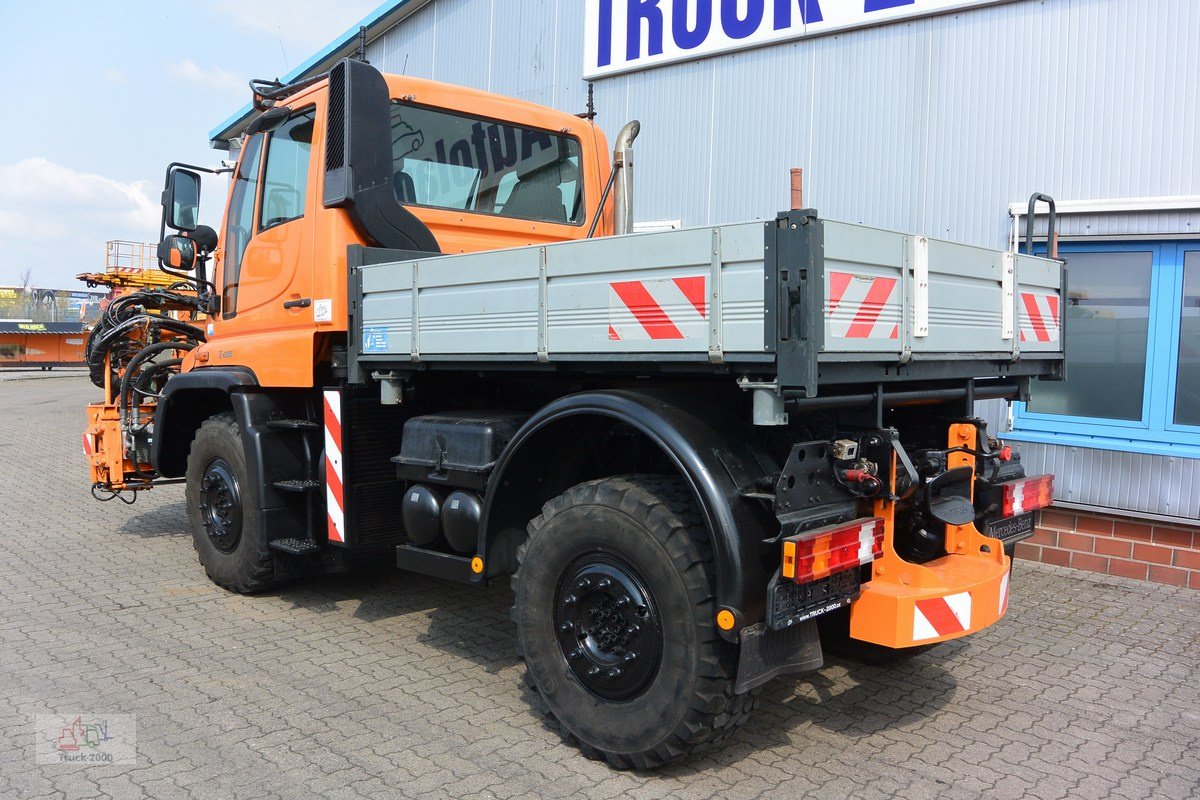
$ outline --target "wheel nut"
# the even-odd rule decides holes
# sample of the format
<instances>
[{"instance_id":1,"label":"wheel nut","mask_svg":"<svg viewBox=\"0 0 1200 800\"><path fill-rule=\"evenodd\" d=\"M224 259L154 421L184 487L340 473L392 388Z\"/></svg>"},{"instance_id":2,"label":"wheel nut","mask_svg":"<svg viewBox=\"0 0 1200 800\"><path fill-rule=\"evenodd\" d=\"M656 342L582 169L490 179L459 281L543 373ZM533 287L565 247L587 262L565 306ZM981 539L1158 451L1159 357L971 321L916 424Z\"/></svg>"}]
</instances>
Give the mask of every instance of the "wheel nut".
<instances>
[{"instance_id":1,"label":"wheel nut","mask_svg":"<svg viewBox=\"0 0 1200 800\"><path fill-rule=\"evenodd\" d=\"M617 607L625 607L630 604L631 600L628 596L621 596L616 602Z\"/></svg>"},{"instance_id":2,"label":"wheel nut","mask_svg":"<svg viewBox=\"0 0 1200 800\"><path fill-rule=\"evenodd\" d=\"M577 648L573 650L569 653L568 658L573 661L577 660L582 657L583 653L582 650Z\"/></svg>"},{"instance_id":3,"label":"wheel nut","mask_svg":"<svg viewBox=\"0 0 1200 800\"><path fill-rule=\"evenodd\" d=\"M608 671L607 676L610 679L616 679L621 676L622 672L619 668L613 668Z\"/></svg>"},{"instance_id":4,"label":"wheel nut","mask_svg":"<svg viewBox=\"0 0 1200 800\"><path fill-rule=\"evenodd\" d=\"M597 587L602 590L605 590L611 587L612 583L608 578L603 578L597 583Z\"/></svg>"},{"instance_id":5,"label":"wheel nut","mask_svg":"<svg viewBox=\"0 0 1200 800\"><path fill-rule=\"evenodd\" d=\"M576 585L577 590L581 591L585 590L591 586L591 581L586 578L581 578Z\"/></svg>"},{"instance_id":6,"label":"wheel nut","mask_svg":"<svg viewBox=\"0 0 1200 800\"><path fill-rule=\"evenodd\" d=\"M638 653L631 651L626 654L622 659L624 663L630 663L634 661L638 658Z\"/></svg>"},{"instance_id":7,"label":"wheel nut","mask_svg":"<svg viewBox=\"0 0 1200 800\"><path fill-rule=\"evenodd\" d=\"M566 621L559 628L560 632L565 633L569 633L574 627L572 621Z\"/></svg>"},{"instance_id":8,"label":"wheel nut","mask_svg":"<svg viewBox=\"0 0 1200 800\"><path fill-rule=\"evenodd\" d=\"M591 666L587 671L587 675L590 677L596 677L601 671L600 667L595 666Z\"/></svg>"},{"instance_id":9,"label":"wheel nut","mask_svg":"<svg viewBox=\"0 0 1200 800\"><path fill-rule=\"evenodd\" d=\"M575 595L571 594L566 596L563 600L563 604L567 606L571 606L575 605L578 601L578 599Z\"/></svg>"}]
</instances>

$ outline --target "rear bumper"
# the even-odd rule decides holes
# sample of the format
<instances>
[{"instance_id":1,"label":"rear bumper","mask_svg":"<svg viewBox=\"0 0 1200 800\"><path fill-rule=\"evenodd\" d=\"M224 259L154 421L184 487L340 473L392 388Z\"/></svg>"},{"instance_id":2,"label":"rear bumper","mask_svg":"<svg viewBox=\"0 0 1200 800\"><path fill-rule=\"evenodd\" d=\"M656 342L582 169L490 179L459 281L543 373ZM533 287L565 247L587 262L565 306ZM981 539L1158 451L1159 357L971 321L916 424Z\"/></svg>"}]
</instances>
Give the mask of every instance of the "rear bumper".
<instances>
[{"instance_id":1,"label":"rear bumper","mask_svg":"<svg viewBox=\"0 0 1200 800\"><path fill-rule=\"evenodd\" d=\"M860 597L851 603L850 634L852 638L894 648L903 648L949 640L982 630L999 620L1007 610L1009 577L1011 562L1007 556L1000 560L960 554L951 554L921 565L909 565L912 572L921 571L920 579L902 569L895 576L880 576L863 585Z\"/></svg>"}]
</instances>

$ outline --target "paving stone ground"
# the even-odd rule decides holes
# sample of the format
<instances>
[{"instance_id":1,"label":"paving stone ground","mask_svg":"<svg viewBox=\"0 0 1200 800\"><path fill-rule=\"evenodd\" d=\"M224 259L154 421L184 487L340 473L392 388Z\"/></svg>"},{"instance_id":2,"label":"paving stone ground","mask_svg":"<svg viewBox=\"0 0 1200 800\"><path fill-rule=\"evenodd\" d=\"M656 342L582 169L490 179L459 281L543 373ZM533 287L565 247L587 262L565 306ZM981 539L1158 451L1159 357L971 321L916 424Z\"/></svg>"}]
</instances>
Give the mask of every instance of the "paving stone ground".
<instances>
[{"instance_id":1,"label":"paving stone ground","mask_svg":"<svg viewBox=\"0 0 1200 800\"><path fill-rule=\"evenodd\" d=\"M154 490L132 507L92 501L79 448L83 404L96 393L83 377L39 378L0 384L0 511L5 537L0 556L0 791L0 798L235 798L558 797L1079 798L1200 797L1200 593L1021 562L1014 573L1008 618L979 635L938 647L897 667L873 668L832 660L817 674L770 683L756 713L731 744L704 760L650 774L619 773L581 757L546 723L521 683L506 585L479 590L393 571L322 578L260 596L238 597L210 584L199 567L185 525L181 488ZM127 765L36 764L35 714L136 714L136 763Z\"/></svg>"}]
</instances>

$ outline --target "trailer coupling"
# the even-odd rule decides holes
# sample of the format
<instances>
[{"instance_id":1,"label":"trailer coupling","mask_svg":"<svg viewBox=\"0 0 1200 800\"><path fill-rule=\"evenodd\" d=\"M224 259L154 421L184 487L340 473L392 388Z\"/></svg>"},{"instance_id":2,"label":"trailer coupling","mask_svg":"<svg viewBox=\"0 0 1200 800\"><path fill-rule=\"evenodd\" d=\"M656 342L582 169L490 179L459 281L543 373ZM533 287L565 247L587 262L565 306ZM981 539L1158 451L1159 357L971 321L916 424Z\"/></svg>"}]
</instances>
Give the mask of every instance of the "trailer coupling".
<instances>
[{"instance_id":1,"label":"trailer coupling","mask_svg":"<svg viewBox=\"0 0 1200 800\"><path fill-rule=\"evenodd\" d=\"M1051 504L1054 477L1048 475L995 481L999 466L1013 458L1010 448L993 448L978 421L950 424L947 448L917 451L912 460L891 431L878 431L855 440L796 445L782 473L776 496L776 510L782 524L780 569L768 588L767 627L782 630L848 605L851 638L893 648L904 648L957 638L986 628L1001 618L1007 610L1010 562L1001 539L984 533L1029 528L1033 511Z\"/></svg>"}]
</instances>

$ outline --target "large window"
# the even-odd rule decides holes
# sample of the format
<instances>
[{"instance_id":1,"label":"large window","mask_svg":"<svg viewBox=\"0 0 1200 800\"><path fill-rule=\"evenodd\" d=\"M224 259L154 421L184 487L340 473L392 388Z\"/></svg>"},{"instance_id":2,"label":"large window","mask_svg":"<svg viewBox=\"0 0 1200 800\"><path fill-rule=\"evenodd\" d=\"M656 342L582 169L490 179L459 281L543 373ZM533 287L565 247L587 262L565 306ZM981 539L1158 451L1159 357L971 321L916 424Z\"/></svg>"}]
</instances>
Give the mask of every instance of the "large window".
<instances>
[{"instance_id":1,"label":"large window","mask_svg":"<svg viewBox=\"0 0 1200 800\"><path fill-rule=\"evenodd\" d=\"M255 204L259 175L262 135L256 135L247 140L234 180L227 215L223 249L222 317L231 318L236 315L237 291L243 255L253 233Z\"/></svg>"},{"instance_id":2,"label":"large window","mask_svg":"<svg viewBox=\"0 0 1200 800\"><path fill-rule=\"evenodd\" d=\"M401 203L557 223L579 224L583 222L582 184L580 167L581 147L577 139L550 132L396 102L391 111L396 194Z\"/></svg>"},{"instance_id":3,"label":"large window","mask_svg":"<svg viewBox=\"0 0 1200 800\"><path fill-rule=\"evenodd\" d=\"M1068 263L1068 298L1065 308L1067 381L1034 383L1029 404L1015 404L1013 438L1111 449L1200 457L1200 243L1123 243L1064 244L1061 253Z\"/></svg>"}]
</instances>

